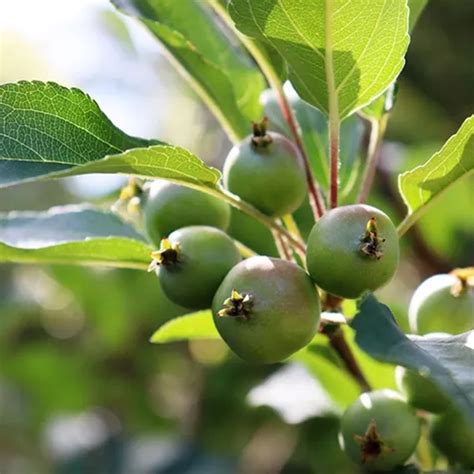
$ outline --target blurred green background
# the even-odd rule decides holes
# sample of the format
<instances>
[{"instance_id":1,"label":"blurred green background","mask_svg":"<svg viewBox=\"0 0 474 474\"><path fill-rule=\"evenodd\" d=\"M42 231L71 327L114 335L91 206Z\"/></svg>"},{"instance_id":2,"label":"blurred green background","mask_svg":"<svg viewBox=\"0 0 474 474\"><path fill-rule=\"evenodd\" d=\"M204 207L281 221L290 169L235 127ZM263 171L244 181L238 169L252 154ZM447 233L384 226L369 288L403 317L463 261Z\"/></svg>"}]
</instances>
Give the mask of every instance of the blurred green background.
<instances>
[{"instance_id":1,"label":"blurred green background","mask_svg":"<svg viewBox=\"0 0 474 474\"><path fill-rule=\"evenodd\" d=\"M9 473L259 473L355 473L337 446L338 408L300 365L249 366L230 354L220 342L204 341L155 346L147 341L161 323L186 311L165 299L154 275L128 270L1 265L0 270L0 473ZM172 69L151 37L130 19L118 16L104 0L14 0L1 5L1 83L27 79L52 80L68 86L78 86L95 98L108 116L128 133L160 139L189 148L208 162L220 167L230 145L220 128L182 78ZM474 109L474 63L472 54L474 14L474 1L431 0L414 32L381 159L378 184L370 199L399 222L405 210L396 193L396 174L425 161L459 126ZM407 305L414 288L427 276L474 262L474 220L465 216L474 204L473 177L452 186L403 240L403 258L395 280L378 294L392 309L405 330ZM122 182L122 178L89 176L0 190L0 211L45 209L55 205L88 201L104 204L112 202Z\"/></svg>"}]
</instances>

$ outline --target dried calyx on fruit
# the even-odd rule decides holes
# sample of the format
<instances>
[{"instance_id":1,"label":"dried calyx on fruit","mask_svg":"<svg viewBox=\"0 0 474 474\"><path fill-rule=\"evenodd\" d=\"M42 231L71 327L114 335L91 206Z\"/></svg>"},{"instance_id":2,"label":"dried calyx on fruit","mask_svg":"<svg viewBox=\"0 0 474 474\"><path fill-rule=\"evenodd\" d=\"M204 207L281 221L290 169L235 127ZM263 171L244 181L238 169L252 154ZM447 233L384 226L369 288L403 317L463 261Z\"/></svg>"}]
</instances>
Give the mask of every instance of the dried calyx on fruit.
<instances>
[{"instance_id":1,"label":"dried calyx on fruit","mask_svg":"<svg viewBox=\"0 0 474 474\"><path fill-rule=\"evenodd\" d=\"M362 463L367 463L374 459L378 458L386 453L393 451L393 448L389 447L382 438L377 428L377 424L375 420L371 420L365 435L354 435L354 439L360 446L362 457Z\"/></svg>"},{"instance_id":2,"label":"dried calyx on fruit","mask_svg":"<svg viewBox=\"0 0 474 474\"><path fill-rule=\"evenodd\" d=\"M221 230L207 226L189 226L172 232L169 237L162 240L158 251L153 253L153 262L150 269L156 270L163 290L170 300L184 307L198 309L208 308L211 304L214 294L229 270L240 261L240 254L233 240Z\"/></svg>"},{"instance_id":3,"label":"dried calyx on fruit","mask_svg":"<svg viewBox=\"0 0 474 474\"><path fill-rule=\"evenodd\" d=\"M268 121L267 117L263 117L265 118L260 122L254 122L252 126L253 130L253 134L251 137L251 144L257 148L264 148L271 144L273 140L271 135L267 131Z\"/></svg>"},{"instance_id":4,"label":"dried calyx on fruit","mask_svg":"<svg viewBox=\"0 0 474 474\"><path fill-rule=\"evenodd\" d=\"M173 243L167 238L161 239L160 249L156 251L152 252L152 263L150 264L149 271L155 270L157 266L167 266L175 264L179 262L180 246L179 242Z\"/></svg>"},{"instance_id":5,"label":"dried calyx on fruit","mask_svg":"<svg viewBox=\"0 0 474 474\"><path fill-rule=\"evenodd\" d=\"M382 244L384 243L386 239L379 236L375 217L371 217L368 222L366 228L365 234L361 240L361 244L360 249L363 254L375 259L378 260L383 257L384 253L382 248Z\"/></svg>"},{"instance_id":6,"label":"dried calyx on fruit","mask_svg":"<svg viewBox=\"0 0 474 474\"><path fill-rule=\"evenodd\" d=\"M135 177L130 177L127 183L120 191L119 197L117 201L113 204L112 209L118 212L122 211L122 212L130 214L135 214L139 213L140 207L142 201L144 190L143 182Z\"/></svg>"},{"instance_id":7,"label":"dried calyx on fruit","mask_svg":"<svg viewBox=\"0 0 474 474\"><path fill-rule=\"evenodd\" d=\"M233 289L230 297L225 300L223 304L223 308L217 313L219 317L224 317L228 316L233 317L241 317L245 319L248 319L251 307L252 307L252 295L248 293L240 294L237 290Z\"/></svg>"}]
</instances>

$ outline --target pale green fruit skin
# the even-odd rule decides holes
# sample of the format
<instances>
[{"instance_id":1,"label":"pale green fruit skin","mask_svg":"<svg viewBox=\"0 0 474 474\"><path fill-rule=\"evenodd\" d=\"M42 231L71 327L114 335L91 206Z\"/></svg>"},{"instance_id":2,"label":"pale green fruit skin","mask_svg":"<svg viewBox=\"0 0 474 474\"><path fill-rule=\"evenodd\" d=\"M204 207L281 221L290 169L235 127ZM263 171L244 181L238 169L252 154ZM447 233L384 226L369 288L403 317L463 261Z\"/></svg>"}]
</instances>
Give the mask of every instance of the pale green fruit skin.
<instances>
[{"instance_id":1,"label":"pale green fruit skin","mask_svg":"<svg viewBox=\"0 0 474 474\"><path fill-rule=\"evenodd\" d=\"M368 470L388 471L404 463L414 452L420 436L420 422L415 413L414 409L406 403L399 393L391 390L385 389L362 394L346 411L342 416L341 423L340 443L341 447L352 460ZM375 421L379 433L386 446L391 449L377 457L363 463L360 443L355 440L354 436L364 436L372 420Z\"/></svg>"},{"instance_id":2,"label":"pale green fruit skin","mask_svg":"<svg viewBox=\"0 0 474 474\"><path fill-rule=\"evenodd\" d=\"M331 210L324 214L317 222L313 228L308 239L307 258L308 271L316 284L329 293L346 298L356 298L368 290L373 291L387 284L393 276L398 266L399 256L399 244L396 229L389 217L381 211L373 207L365 205L348 205ZM365 234L368 221L375 216L379 236L387 240L381 245L384 255L378 260L363 254L360 250L361 240Z\"/></svg>"},{"instance_id":3,"label":"pale green fruit skin","mask_svg":"<svg viewBox=\"0 0 474 474\"><path fill-rule=\"evenodd\" d=\"M229 272L216 293L212 306L215 324L219 333L233 351L242 358L250 362L259 363L274 363L285 359L309 343L317 331L320 317L320 303L318 294L309 276L298 266L290 262L273 258L258 256L242 261ZM253 302L248 319L228 316L220 317L217 313L222 309L224 301L229 298L233 289L241 293L251 293Z\"/></svg>"},{"instance_id":4,"label":"pale green fruit skin","mask_svg":"<svg viewBox=\"0 0 474 474\"><path fill-rule=\"evenodd\" d=\"M441 413L447 410L450 406L449 398L429 379L411 370L398 366L395 373L397 386L401 392L405 395L409 404L417 408L428 411L432 413Z\"/></svg>"},{"instance_id":5,"label":"pale green fruit skin","mask_svg":"<svg viewBox=\"0 0 474 474\"><path fill-rule=\"evenodd\" d=\"M433 445L453 463L460 463L464 468L474 469L474 428L458 411L453 409L433 419L430 429L430 437Z\"/></svg>"},{"instance_id":6,"label":"pale green fruit skin","mask_svg":"<svg viewBox=\"0 0 474 474\"><path fill-rule=\"evenodd\" d=\"M233 240L221 230L207 226L190 226L175 231L168 236L171 243L180 245L180 260L177 264L168 266L160 266L157 271L162 288L169 299L175 303L188 308L199 309L209 308L216 290L230 269L240 261L240 254Z\"/></svg>"},{"instance_id":7,"label":"pale green fruit skin","mask_svg":"<svg viewBox=\"0 0 474 474\"><path fill-rule=\"evenodd\" d=\"M162 238L166 237L173 231L183 227L198 225L206 225L226 230L230 222L230 205L214 197L199 191L172 183L158 180L152 183L145 195L143 209L144 225L150 240L158 247Z\"/></svg>"},{"instance_id":8,"label":"pale green fruit skin","mask_svg":"<svg viewBox=\"0 0 474 474\"><path fill-rule=\"evenodd\" d=\"M474 328L474 290L471 288L465 290L458 296L451 295L451 290L452 286L458 283L458 279L454 275L446 274L439 274L431 277L426 280L416 289L409 306L409 320L412 331L421 335L433 332L443 332L451 334L459 334L470 330Z\"/></svg>"},{"instance_id":9,"label":"pale green fruit skin","mask_svg":"<svg viewBox=\"0 0 474 474\"><path fill-rule=\"evenodd\" d=\"M282 216L293 212L301 205L307 194L306 178L302 164L295 146L286 138L278 133L268 132L274 141L266 147L255 147L251 142L251 136L247 137L239 144L234 146L229 153L224 165L223 174L224 186L229 190L254 206L262 212L273 217Z\"/></svg>"}]
</instances>

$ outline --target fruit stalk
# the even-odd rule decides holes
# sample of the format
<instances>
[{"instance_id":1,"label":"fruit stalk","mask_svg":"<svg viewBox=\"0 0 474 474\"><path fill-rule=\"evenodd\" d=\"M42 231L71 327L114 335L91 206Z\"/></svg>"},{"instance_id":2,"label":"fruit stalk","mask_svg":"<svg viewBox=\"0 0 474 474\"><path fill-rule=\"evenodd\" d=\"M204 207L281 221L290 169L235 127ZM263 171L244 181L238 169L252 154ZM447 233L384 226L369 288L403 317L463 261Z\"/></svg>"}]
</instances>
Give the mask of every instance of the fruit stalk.
<instances>
[{"instance_id":1,"label":"fruit stalk","mask_svg":"<svg viewBox=\"0 0 474 474\"><path fill-rule=\"evenodd\" d=\"M338 182L339 160L339 142L340 128L338 120L330 120L330 126L329 130L330 140L330 206L332 209L338 207Z\"/></svg>"},{"instance_id":2,"label":"fruit stalk","mask_svg":"<svg viewBox=\"0 0 474 474\"><path fill-rule=\"evenodd\" d=\"M326 46L325 53L325 71L328 93L328 121L330 169L330 205L331 209L336 208L338 204L338 183L339 153L340 129L340 123L338 98L334 70L333 58L332 19L332 2L326 0L325 33Z\"/></svg>"},{"instance_id":3,"label":"fruit stalk","mask_svg":"<svg viewBox=\"0 0 474 474\"><path fill-rule=\"evenodd\" d=\"M360 367L354 355L345 338L343 331L338 326L336 329L327 327L323 329L323 333L327 335L331 346L338 354L341 358L347 370L360 387L363 392L371 391L371 387Z\"/></svg>"},{"instance_id":4,"label":"fruit stalk","mask_svg":"<svg viewBox=\"0 0 474 474\"><path fill-rule=\"evenodd\" d=\"M276 231L272 230L272 234L279 254L281 258L285 260L290 261L292 260L291 256L291 252L286 244L284 240Z\"/></svg>"},{"instance_id":5,"label":"fruit stalk","mask_svg":"<svg viewBox=\"0 0 474 474\"><path fill-rule=\"evenodd\" d=\"M287 229L277 223L276 221L262 213L252 206L235 195L223 188L213 190L209 189L203 189L203 191L223 199L231 205L261 222L269 228L270 230L275 231L280 235L285 237L292 246L300 251L305 252L306 248L305 244L301 241L293 236Z\"/></svg>"},{"instance_id":6,"label":"fruit stalk","mask_svg":"<svg viewBox=\"0 0 474 474\"><path fill-rule=\"evenodd\" d=\"M371 190L376 171L376 170L380 155L380 151L388 120L389 115L386 113L378 120L370 120L370 136L367 154L367 159L357 201L359 203L365 203Z\"/></svg>"},{"instance_id":7,"label":"fruit stalk","mask_svg":"<svg viewBox=\"0 0 474 474\"><path fill-rule=\"evenodd\" d=\"M273 84L268 77L267 77L274 90L276 91L282 113L284 118L288 125L293 137L293 139L301 155L305 171L311 206L316 220L322 216L325 210L321 194L315 182L315 179L311 167L310 162L299 133L294 114L289 103L279 80Z\"/></svg>"},{"instance_id":8,"label":"fruit stalk","mask_svg":"<svg viewBox=\"0 0 474 474\"><path fill-rule=\"evenodd\" d=\"M277 73L269 62L267 57L251 39L241 34L235 27L225 7L217 0L207 0L215 11L237 36L256 62L265 76L268 82L276 93L283 116L288 125L296 146L301 156L303 163L306 176L310 201L313 211L316 220L323 215L325 210L323 198L315 181L308 156L304 148L293 112L283 89L281 81Z\"/></svg>"}]
</instances>

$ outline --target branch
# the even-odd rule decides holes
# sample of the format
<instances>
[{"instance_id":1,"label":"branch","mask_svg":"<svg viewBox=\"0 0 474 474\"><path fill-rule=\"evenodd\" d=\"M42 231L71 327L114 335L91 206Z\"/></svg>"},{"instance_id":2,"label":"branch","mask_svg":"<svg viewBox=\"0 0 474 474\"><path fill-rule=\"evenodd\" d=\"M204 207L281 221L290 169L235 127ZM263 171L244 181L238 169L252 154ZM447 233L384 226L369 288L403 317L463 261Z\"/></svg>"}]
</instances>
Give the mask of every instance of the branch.
<instances>
[{"instance_id":1,"label":"branch","mask_svg":"<svg viewBox=\"0 0 474 474\"><path fill-rule=\"evenodd\" d=\"M386 112L378 121L373 119L369 121L371 129L366 161L365 168L357 200L358 203L365 203L372 187L380 155L380 151L388 120L389 115Z\"/></svg>"},{"instance_id":2,"label":"branch","mask_svg":"<svg viewBox=\"0 0 474 474\"><path fill-rule=\"evenodd\" d=\"M214 189L209 188L205 189L201 189L201 191L208 193L227 202L234 207L249 215L259 221L271 230L276 232L287 240L289 244L299 251L304 252L306 251L306 247L304 243L289 232L286 228L279 224L272 218L264 214L254 207L229 191L223 188Z\"/></svg>"},{"instance_id":3,"label":"branch","mask_svg":"<svg viewBox=\"0 0 474 474\"><path fill-rule=\"evenodd\" d=\"M325 208L322 196L314 178L309 159L300 136L296 120L292 109L284 92L281 80L266 56L260 49L253 40L240 33L235 27L225 7L217 0L208 0L208 2L222 19L232 30L240 40L246 48L260 68L270 85L277 95L282 114L289 127L291 133L295 144L301 156L304 168L312 208L316 221L324 212Z\"/></svg>"},{"instance_id":4,"label":"branch","mask_svg":"<svg viewBox=\"0 0 474 474\"><path fill-rule=\"evenodd\" d=\"M335 328L328 326L321 331L328 336L331 347L336 351L342 360L347 370L360 387L362 391L366 392L371 390L371 387L360 367L349 345L348 345L343 332L340 327Z\"/></svg>"}]
</instances>

